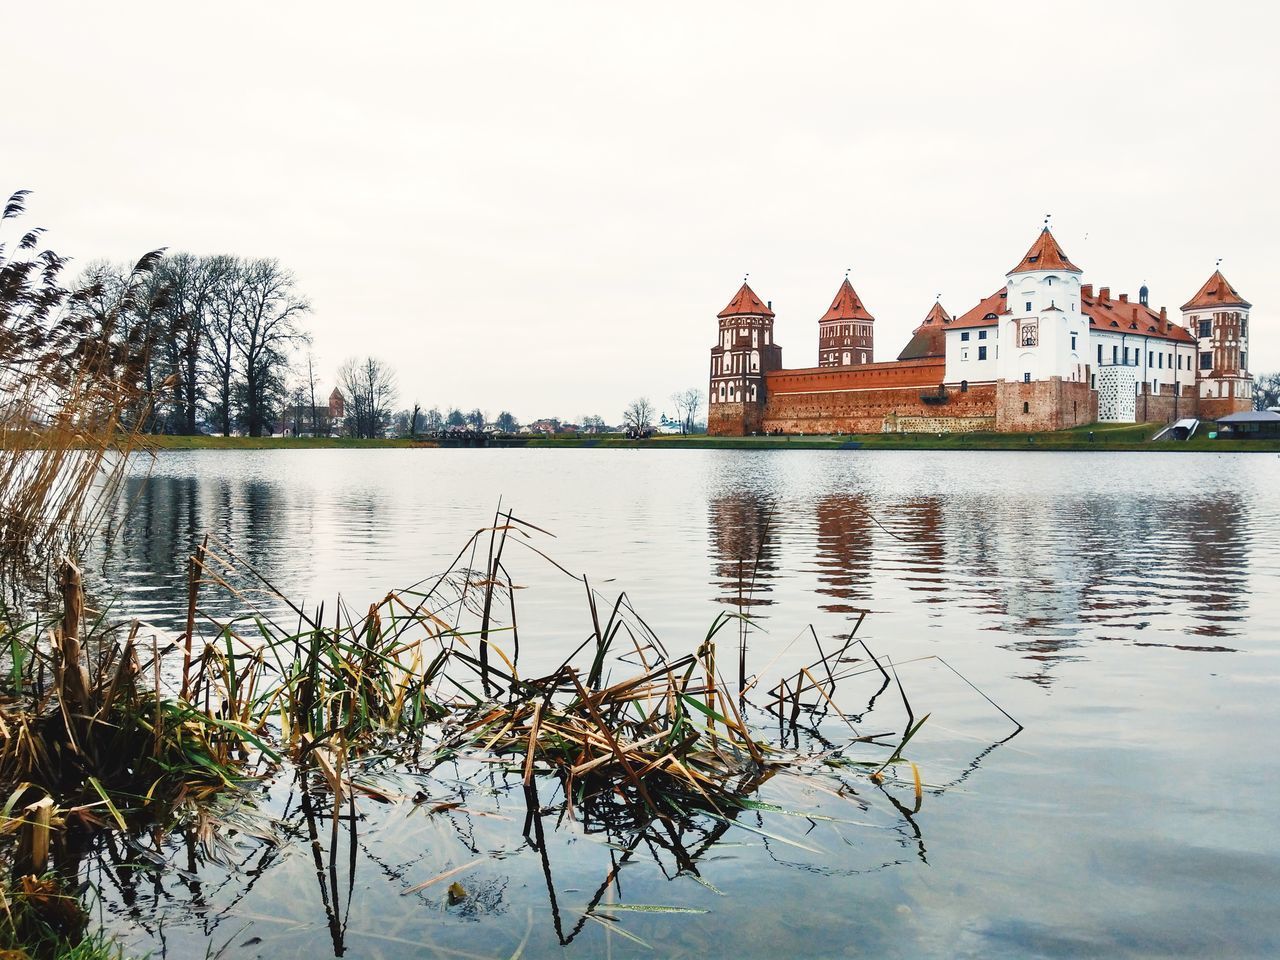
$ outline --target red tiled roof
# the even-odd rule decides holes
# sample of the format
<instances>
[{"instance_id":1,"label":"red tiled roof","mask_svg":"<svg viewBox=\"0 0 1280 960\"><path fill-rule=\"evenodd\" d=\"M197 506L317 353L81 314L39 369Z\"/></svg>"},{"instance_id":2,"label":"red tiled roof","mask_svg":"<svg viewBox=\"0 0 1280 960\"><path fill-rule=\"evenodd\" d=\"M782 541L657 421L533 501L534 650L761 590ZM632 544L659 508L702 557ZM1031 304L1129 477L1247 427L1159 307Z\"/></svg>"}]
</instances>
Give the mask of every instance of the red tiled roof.
<instances>
[{"instance_id":1,"label":"red tiled roof","mask_svg":"<svg viewBox=\"0 0 1280 960\"><path fill-rule=\"evenodd\" d=\"M922 322L913 332L912 338L899 354L898 360L902 361L945 356L945 328L953 322L939 302L935 302Z\"/></svg>"},{"instance_id":2,"label":"red tiled roof","mask_svg":"<svg viewBox=\"0 0 1280 960\"><path fill-rule=\"evenodd\" d=\"M1177 324L1161 318L1160 314L1137 302L1109 298L1104 299L1097 294L1081 297L1082 312L1089 318L1091 329L1133 333L1156 338L1187 343L1197 342L1186 329Z\"/></svg>"},{"instance_id":3,"label":"red tiled roof","mask_svg":"<svg viewBox=\"0 0 1280 960\"><path fill-rule=\"evenodd\" d=\"M1081 298L1081 309L1093 329L1139 333L1145 336L1181 342L1196 342L1182 326L1161 318L1158 313L1139 303L1108 298L1104 299L1096 294ZM1002 288L948 324L948 328L967 328L995 326L1004 315L1008 314L1005 288Z\"/></svg>"},{"instance_id":4,"label":"red tiled roof","mask_svg":"<svg viewBox=\"0 0 1280 960\"><path fill-rule=\"evenodd\" d=\"M1251 304L1244 300L1224 277L1220 270L1216 270L1190 301L1183 305L1181 309L1186 310L1217 306L1238 306L1250 309Z\"/></svg>"},{"instance_id":5,"label":"red tiled roof","mask_svg":"<svg viewBox=\"0 0 1280 960\"><path fill-rule=\"evenodd\" d=\"M737 315L755 315L769 317L775 317L774 313L751 289L745 281L739 290L724 309L717 314L719 318Z\"/></svg>"},{"instance_id":6,"label":"red tiled roof","mask_svg":"<svg viewBox=\"0 0 1280 960\"><path fill-rule=\"evenodd\" d=\"M953 320L946 312L939 302L935 302L919 327L916 328L916 333L925 327L934 324L948 324Z\"/></svg>"},{"instance_id":7,"label":"red tiled roof","mask_svg":"<svg viewBox=\"0 0 1280 960\"><path fill-rule=\"evenodd\" d=\"M1019 263L1008 275L1039 270L1054 270L1075 273L1083 273L1081 269L1071 263L1049 229L1045 227L1039 236Z\"/></svg>"},{"instance_id":8,"label":"red tiled roof","mask_svg":"<svg viewBox=\"0 0 1280 960\"><path fill-rule=\"evenodd\" d=\"M1007 289L1003 287L980 302L964 314L952 320L948 326L952 328L967 328L993 326L997 324L999 317L1009 312L1007 308Z\"/></svg>"},{"instance_id":9,"label":"red tiled roof","mask_svg":"<svg viewBox=\"0 0 1280 960\"><path fill-rule=\"evenodd\" d=\"M846 277L841 284L831 305L827 312L820 318L820 322L847 320L874 321L874 317L869 313Z\"/></svg>"}]
</instances>

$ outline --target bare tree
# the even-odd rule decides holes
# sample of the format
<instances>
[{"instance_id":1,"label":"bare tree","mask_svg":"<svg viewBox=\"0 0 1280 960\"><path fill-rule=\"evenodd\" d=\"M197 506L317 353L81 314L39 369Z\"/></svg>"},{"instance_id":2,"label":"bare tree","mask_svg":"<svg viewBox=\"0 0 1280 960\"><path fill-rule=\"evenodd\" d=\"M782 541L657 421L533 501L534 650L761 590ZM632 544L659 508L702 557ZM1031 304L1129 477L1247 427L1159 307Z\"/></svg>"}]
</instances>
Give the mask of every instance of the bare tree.
<instances>
[{"instance_id":1,"label":"bare tree","mask_svg":"<svg viewBox=\"0 0 1280 960\"><path fill-rule=\"evenodd\" d=\"M351 358L344 362L338 372L339 386L346 398L345 421L349 434L363 438L376 438L384 435L391 417L391 408L396 396L396 378L390 367L377 358L367 357L363 359Z\"/></svg>"},{"instance_id":2,"label":"bare tree","mask_svg":"<svg viewBox=\"0 0 1280 960\"><path fill-rule=\"evenodd\" d=\"M309 399L309 425L311 436L321 436L320 422L323 418L325 424L324 434L328 434L328 409L327 405L323 407L317 405L316 398L316 390L319 379L315 363L315 357L308 339L308 347L304 362L304 383Z\"/></svg>"},{"instance_id":3,"label":"bare tree","mask_svg":"<svg viewBox=\"0 0 1280 960\"><path fill-rule=\"evenodd\" d=\"M244 309L244 292L245 278L232 261L219 275L211 296L209 314L205 319L206 331L204 351L206 374L212 385L212 395L207 401L213 419L223 436L229 436L232 430L236 396L237 359L236 338L241 314Z\"/></svg>"},{"instance_id":4,"label":"bare tree","mask_svg":"<svg viewBox=\"0 0 1280 960\"><path fill-rule=\"evenodd\" d=\"M629 429L637 433L643 433L652 430L654 413L654 408L650 400L644 396L633 401L624 412L624 422Z\"/></svg>"},{"instance_id":5,"label":"bare tree","mask_svg":"<svg viewBox=\"0 0 1280 960\"><path fill-rule=\"evenodd\" d=\"M519 427L519 423L511 412L504 410L499 413L494 424L501 433L514 433L518 431Z\"/></svg>"},{"instance_id":6,"label":"bare tree","mask_svg":"<svg viewBox=\"0 0 1280 960\"><path fill-rule=\"evenodd\" d=\"M438 407L434 406L424 414L424 428L427 433L438 433L444 426L444 419Z\"/></svg>"},{"instance_id":7,"label":"bare tree","mask_svg":"<svg viewBox=\"0 0 1280 960\"><path fill-rule=\"evenodd\" d=\"M475 408L466 415L466 422L469 427L474 430L483 430L486 422L485 416L479 408Z\"/></svg>"},{"instance_id":8,"label":"bare tree","mask_svg":"<svg viewBox=\"0 0 1280 960\"><path fill-rule=\"evenodd\" d=\"M1255 382L1255 409L1264 410L1280 406L1280 372L1258 375Z\"/></svg>"},{"instance_id":9,"label":"bare tree","mask_svg":"<svg viewBox=\"0 0 1280 960\"><path fill-rule=\"evenodd\" d=\"M282 389L289 352L302 335L297 323L300 316L310 310L310 304L294 291L294 277L274 259L263 258L249 261L241 266L245 279L242 295L243 308L235 329L235 341L245 385L247 430L250 436L259 436L270 415L271 405Z\"/></svg>"},{"instance_id":10,"label":"bare tree","mask_svg":"<svg viewBox=\"0 0 1280 960\"><path fill-rule=\"evenodd\" d=\"M705 396L702 390L696 387L691 387L682 392L680 408L683 412L682 427L682 433L689 434L694 433L698 412L702 405Z\"/></svg>"},{"instance_id":11,"label":"bare tree","mask_svg":"<svg viewBox=\"0 0 1280 960\"><path fill-rule=\"evenodd\" d=\"M203 378L201 374L205 338L209 331L209 322L224 274L235 268L235 260L225 256L199 257L189 253L179 253L163 258L156 279L167 287L167 293L163 310L165 333L164 339L172 372L177 375L174 402L174 428L177 433L193 434L197 432L200 407L203 401Z\"/></svg>"},{"instance_id":12,"label":"bare tree","mask_svg":"<svg viewBox=\"0 0 1280 960\"><path fill-rule=\"evenodd\" d=\"M409 424L409 434L412 439L416 439L420 420L421 412L420 404L415 401L412 411Z\"/></svg>"}]
</instances>

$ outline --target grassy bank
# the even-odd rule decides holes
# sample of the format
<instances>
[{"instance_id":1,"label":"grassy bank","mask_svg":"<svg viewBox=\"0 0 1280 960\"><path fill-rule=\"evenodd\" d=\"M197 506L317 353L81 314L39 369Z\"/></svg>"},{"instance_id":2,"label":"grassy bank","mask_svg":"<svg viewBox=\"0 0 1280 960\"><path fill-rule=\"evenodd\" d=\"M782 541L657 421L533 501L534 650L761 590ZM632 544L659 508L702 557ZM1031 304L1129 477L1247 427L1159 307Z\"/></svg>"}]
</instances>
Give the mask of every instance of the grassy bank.
<instances>
[{"instance_id":1,"label":"grassy bank","mask_svg":"<svg viewBox=\"0 0 1280 960\"><path fill-rule=\"evenodd\" d=\"M1280 440L1211 440L1203 433L1189 441L1151 440L1164 424L1101 424L1061 431L1034 433L903 434L890 433L843 435L742 437L658 436L645 440L631 440L617 434L544 436L530 438L517 445L533 448L584 448L597 447L663 449L792 449L988 450L1243 452L1280 453ZM267 438L196 436L156 436L147 441L157 449L317 449L434 447L434 442L407 439L359 440L348 438Z\"/></svg>"}]
</instances>

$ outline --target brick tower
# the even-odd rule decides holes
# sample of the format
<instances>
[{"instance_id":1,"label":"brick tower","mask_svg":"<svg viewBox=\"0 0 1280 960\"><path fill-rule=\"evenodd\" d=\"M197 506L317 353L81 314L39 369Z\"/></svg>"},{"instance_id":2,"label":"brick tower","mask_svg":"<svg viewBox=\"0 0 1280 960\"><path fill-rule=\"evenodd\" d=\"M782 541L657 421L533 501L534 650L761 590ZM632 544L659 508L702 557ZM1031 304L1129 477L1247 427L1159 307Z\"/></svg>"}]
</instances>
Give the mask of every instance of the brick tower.
<instances>
[{"instance_id":1,"label":"brick tower","mask_svg":"<svg viewBox=\"0 0 1280 960\"><path fill-rule=\"evenodd\" d=\"M708 394L708 433L712 435L742 436L761 431L766 397L766 373L781 368L781 349L773 340L774 313L769 304L763 303L745 282L729 303L719 314L719 341L711 350L710 384Z\"/></svg>"},{"instance_id":2,"label":"brick tower","mask_svg":"<svg viewBox=\"0 0 1280 960\"><path fill-rule=\"evenodd\" d=\"M1200 418L1212 419L1233 413L1252 410L1255 386L1247 367L1249 303L1240 296L1218 269L1181 309L1184 325L1198 343L1197 381Z\"/></svg>"},{"instance_id":3,"label":"brick tower","mask_svg":"<svg viewBox=\"0 0 1280 960\"><path fill-rule=\"evenodd\" d=\"M873 362L873 333L874 317L868 312L846 276L828 310L819 320L819 340L818 363L819 367L850 366Z\"/></svg>"}]
</instances>

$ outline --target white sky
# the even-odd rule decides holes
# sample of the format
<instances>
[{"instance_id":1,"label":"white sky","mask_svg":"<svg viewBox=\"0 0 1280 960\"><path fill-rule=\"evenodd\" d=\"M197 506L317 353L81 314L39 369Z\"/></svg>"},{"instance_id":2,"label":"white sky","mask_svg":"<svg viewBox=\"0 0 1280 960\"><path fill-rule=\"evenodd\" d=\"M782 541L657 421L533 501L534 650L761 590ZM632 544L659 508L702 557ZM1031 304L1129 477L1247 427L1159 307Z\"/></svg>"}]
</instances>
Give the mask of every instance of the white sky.
<instances>
[{"instance_id":1,"label":"white sky","mask_svg":"<svg viewBox=\"0 0 1280 960\"><path fill-rule=\"evenodd\" d=\"M13 0L0 7L7 97L0 113L0 192L32 187L29 223L49 227L49 245L80 260L132 258L153 247L276 256L294 270L316 309L310 323L326 371L353 354L374 353L397 367L403 402L512 410L520 419L598 413L616 423L626 402L644 393L664 409L673 390L705 383L717 314L749 270L756 293L773 302L786 366L814 364L818 323L846 269L876 320L877 360L893 359L938 294L954 314L998 288L1051 211L1056 235L1090 282L1133 294L1145 279L1154 303L1177 311L1224 257L1223 272L1254 306L1250 365L1255 373L1280 368L1277 121L1280 8L1264 3L835 3L455 4L451 9L422 3L73 3Z\"/></svg>"}]
</instances>

